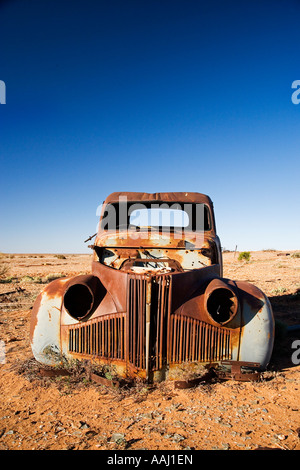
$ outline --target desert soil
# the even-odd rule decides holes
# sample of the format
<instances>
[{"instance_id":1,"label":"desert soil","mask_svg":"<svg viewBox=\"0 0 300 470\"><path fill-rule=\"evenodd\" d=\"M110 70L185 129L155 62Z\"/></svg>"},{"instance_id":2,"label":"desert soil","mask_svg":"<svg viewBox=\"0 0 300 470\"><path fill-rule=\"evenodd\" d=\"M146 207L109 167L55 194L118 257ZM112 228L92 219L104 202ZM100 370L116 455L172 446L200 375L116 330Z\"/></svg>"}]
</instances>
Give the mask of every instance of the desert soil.
<instances>
[{"instance_id":1,"label":"desert soil","mask_svg":"<svg viewBox=\"0 0 300 470\"><path fill-rule=\"evenodd\" d=\"M38 374L39 368L33 357L29 341L29 326L32 306L37 295L47 282L56 277L90 272L91 255L69 255L61 256L46 254L41 255L27 254L1 255L2 279L0 285L0 450L83 450L135 450L139 449L160 450L216 449L233 450L278 449L289 450L300 450L300 412L299 391L300 365L292 362L293 342L299 339L299 331L289 332L284 326L300 324L300 259L291 252L262 251L251 253L250 262L238 261L238 254L232 252L224 253L224 276L236 280L246 280L258 286L269 296L276 320L276 333L274 351L267 371L263 373L259 382L245 382L210 380L190 389L175 389L171 383L162 383L153 388L140 383L129 389L114 389L92 382L79 371L68 377L43 377Z\"/></svg>"}]
</instances>

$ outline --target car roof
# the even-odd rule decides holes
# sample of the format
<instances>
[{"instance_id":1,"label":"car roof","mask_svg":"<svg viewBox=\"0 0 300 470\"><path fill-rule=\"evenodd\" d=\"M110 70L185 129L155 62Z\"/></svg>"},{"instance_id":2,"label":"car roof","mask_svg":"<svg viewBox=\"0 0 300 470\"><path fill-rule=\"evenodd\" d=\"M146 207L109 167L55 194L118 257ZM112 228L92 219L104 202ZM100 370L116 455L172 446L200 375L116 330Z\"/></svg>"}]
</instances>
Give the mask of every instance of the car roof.
<instances>
[{"instance_id":1,"label":"car roof","mask_svg":"<svg viewBox=\"0 0 300 470\"><path fill-rule=\"evenodd\" d=\"M200 193L194 192L166 192L154 193L132 192L113 192L105 199L104 204L120 202L120 198L126 198L127 202L152 202L171 202L194 203L205 203L212 206L212 202L209 196Z\"/></svg>"}]
</instances>

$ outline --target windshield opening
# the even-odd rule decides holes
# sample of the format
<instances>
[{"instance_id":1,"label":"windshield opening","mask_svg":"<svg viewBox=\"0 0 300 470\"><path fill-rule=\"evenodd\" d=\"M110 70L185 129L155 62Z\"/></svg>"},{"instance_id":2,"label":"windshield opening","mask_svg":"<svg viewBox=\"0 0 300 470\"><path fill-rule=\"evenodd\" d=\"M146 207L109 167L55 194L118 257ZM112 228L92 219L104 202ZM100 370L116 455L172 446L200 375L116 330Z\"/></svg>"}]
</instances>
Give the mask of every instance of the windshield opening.
<instances>
[{"instance_id":1,"label":"windshield opening","mask_svg":"<svg viewBox=\"0 0 300 470\"><path fill-rule=\"evenodd\" d=\"M174 231L178 230L199 231L206 231L211 229L210 212L206 204L178 203L169 204L165 203L136 203L116 203L106 205L101 221L101 230L108 230L129 229L142 230L148 228L156 229L162 231Z\"/></svg>"}]
</instances>

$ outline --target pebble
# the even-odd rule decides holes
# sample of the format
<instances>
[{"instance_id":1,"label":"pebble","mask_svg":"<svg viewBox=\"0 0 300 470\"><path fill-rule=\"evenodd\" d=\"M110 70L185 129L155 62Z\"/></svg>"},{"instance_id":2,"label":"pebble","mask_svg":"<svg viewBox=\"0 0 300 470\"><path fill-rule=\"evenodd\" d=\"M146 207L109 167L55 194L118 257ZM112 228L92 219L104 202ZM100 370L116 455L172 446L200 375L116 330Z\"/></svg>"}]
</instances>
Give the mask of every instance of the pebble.
<instances>
[{"instance_id":1,"label":"pebble","mask_svg":"<svg viewBox=\"0 0 300 470\"><path fill-rule=\"evenodd\" d=\"M120 444L124 442L125 442L125 435L121 433L113 433L111 437L111 442L118 443L116 444Z\"/></svg>"},{"instance_id":2,"label":"pebble","mask_svg":"<svg viewBox=\"0 0 300 470\"><path fill-rule=\"evenodd\" d=\"M173 425L176 427L184 427L185 425L183 422L179 421L174 421Z\"/></svg>"},{"instance_id":3,"label":"pebble","mask_svg":"<svg viewBox=\"0 0 300 470\"><path fill-rule=\"evenodd\" d=\"M221 423L222 419L221 417L215 417L214 420L216 423Z\"/></svg>"},{"instance_id":4,"label":"pebble","mask_svg":"<svg viewBox=\"0 0 300 470\"><path fill-rule=\"evenodd\" d=\"M80 429L89 429L90 426L85 422L81 421L80 422Z\"/></svg>"},{"instance_id":5,"label":"pebble","mask_svg":"<svg viewBox=\"0 0 300 470\"><path fill-rule=\"evenodd\" d=\"M224 444L223 443L221 447L215 446L212 447L212 450L228 450L230 449L230 445L227 443Z\"/></svg>"},{"instance_id":6,"label":"pebble","mask_svg":"<svg viewBox=\"0 0 300 470\"><path fill-rule=\"evenodd\" d=\"M151 413L142 413L137 417L141 418L152 419L153 417Z\"/></svg>"},{"instance_id":7,"label":"pebble","mask_svg":"<svg viewBox=\"0 0 300 470\"><path fill-rule=\"evenodd\" d=\"M176 442L176 443L181 441L185 439L185 437L181 435L176 433L174 434L167 434L169 433L163 435L165 436L162 436L166 439L170 439L174 442Z\"/></svg>"},{"instance_id":8,"label":"pebble","mask_svg":"<svg viewBox=\"0 0 300 470\"><path fill-rule=\"evenodd\" d=\"M66 431L65 430L62 426L58 426L58 428L57 426L55 430L56 432L57 433L58 433L62 431Z\"/></svg>"},{"instance_id":9,"label":"pebble","mask_svg":"<svg viewBox=\"0 0 300 470\"><path fill-rule=\"evenodd\" d=\"M233 437L240 436L242 435L240 432L232 431L231 434Z\"/></svg>"},{"instance_id":10,"label":"pebble","mask_svg":"<svg viewBox=\"0 0 300 470\"><path fill-rule=\"evenodd\" d=\"M185 437L179 434L175 433L172 437L172 441L177 443L178 442L179 442L185 439Z\"/></svg>"}]
</instances>

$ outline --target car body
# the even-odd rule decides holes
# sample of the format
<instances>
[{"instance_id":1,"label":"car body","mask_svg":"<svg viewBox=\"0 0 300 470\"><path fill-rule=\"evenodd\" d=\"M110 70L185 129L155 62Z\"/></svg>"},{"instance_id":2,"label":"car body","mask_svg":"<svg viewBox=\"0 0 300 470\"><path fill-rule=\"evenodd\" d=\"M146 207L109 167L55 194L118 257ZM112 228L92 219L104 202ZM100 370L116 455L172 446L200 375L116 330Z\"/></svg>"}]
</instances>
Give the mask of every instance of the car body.
<instances>
[{"instance_id":1,"label":"car body","mask_svg":"<svg viewBox=\"0 0 300 470\"><path fill-rule=\"evenodd\" d=\"M43 364L54 365L60 364L63 359L87 359L95 363L113 367L119 377L139 377L152 381L179 378L181 372L195 374L199 367L216 368L225 363L254 364L260 371L267 367L272 353L274 337L274 320L271 305L265 294L255 286L243 281L234 281L223 277L222 250L216 227L213 203L207 195L196 193L142 193L123 192L110 194L103 203L98 231L94 239L91 274L59 279L53 281L42 290L33 307L30 336L33 353L36 359Z\"/></svg>"}]
</instances>

